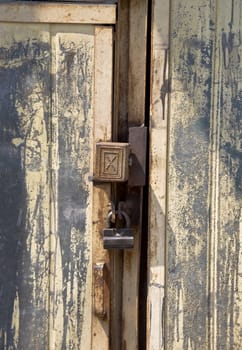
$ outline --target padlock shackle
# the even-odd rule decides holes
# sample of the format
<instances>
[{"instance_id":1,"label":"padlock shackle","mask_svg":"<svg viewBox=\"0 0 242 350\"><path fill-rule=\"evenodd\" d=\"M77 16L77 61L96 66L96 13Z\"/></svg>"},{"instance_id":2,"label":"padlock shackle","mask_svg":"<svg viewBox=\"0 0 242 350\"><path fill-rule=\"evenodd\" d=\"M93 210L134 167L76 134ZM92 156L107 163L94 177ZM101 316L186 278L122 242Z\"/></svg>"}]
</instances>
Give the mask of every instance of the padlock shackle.
<instances>
[{"instance_id":1,"label":"padlock shackle","mask_svg":"<svg viewBox=\"0 0 242 350\"><path fill-rule=\"evenodd\" d=\"M130 218L127 213L121 210L117 210L116 212L115 210L115 214L119 214L119 215L123 216L123 217L125 220L125 228L130 228L131 222ZM113 213L111 210L108 214L107 219L107 227L110 228L111 228L111 219L113 215Z\"/></svg>"}]
</instances>

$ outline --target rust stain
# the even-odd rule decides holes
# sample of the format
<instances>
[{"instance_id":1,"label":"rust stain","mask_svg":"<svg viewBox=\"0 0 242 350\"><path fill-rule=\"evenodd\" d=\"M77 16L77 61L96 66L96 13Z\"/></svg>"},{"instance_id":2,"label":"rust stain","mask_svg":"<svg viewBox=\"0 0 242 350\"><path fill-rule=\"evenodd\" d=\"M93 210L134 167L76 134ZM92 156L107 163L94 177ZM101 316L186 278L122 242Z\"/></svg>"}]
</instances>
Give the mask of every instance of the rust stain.
<instances>
[{"instance_id":1,"label":"rust stain","mask_svg":"<svg viewBox=\"0 0 242 350\"><path fill-rule=\"evenodd\" d=\"M94 311L96 315L102 319L103 319L107 316L107 312L105 300L105 285L106 287L105 278L105 263L95 263L94 266L93 274L94 280Z\"/></svg>"}]
</instances>

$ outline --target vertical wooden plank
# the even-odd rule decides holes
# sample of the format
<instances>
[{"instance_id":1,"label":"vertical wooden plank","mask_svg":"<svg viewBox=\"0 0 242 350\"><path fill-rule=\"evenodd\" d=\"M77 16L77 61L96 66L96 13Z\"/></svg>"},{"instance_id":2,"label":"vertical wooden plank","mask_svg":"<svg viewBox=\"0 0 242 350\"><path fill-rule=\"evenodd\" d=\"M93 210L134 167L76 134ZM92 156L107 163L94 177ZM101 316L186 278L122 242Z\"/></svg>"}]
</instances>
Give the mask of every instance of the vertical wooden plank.
<instances>
[{"instance_id":1,"label":"vertical wooden plank","mask_svg":"<svg viewBox=\"0 0 242 350\"><path fill-rule=\"evenodd\" d=\"M129 56L129 40L126 39L129 37L129 0L120 0L118 6L118 17L117 26L115 37L115 72L114 107L113 134L114 140L127 141L127 126L128 104L128 87L129 83L128 78Z\"/></svg>"},{"instance_id":2,"label":"vertical wooden plank","mask_svg":"<svg viewBox=\"0 0 242 350\"><path fill-rule=\"evenodd\" d=\"M53 165L56 166L53 186L55 190L52 194L58 196L52 200L56 207L56 220L51 249L53 258L52 265L52 272L53 303L52 307L53 319L51 345L53 349L67 348L78 349L82 348L91 349L91 335L89 331L91 327L92 259L91 248L92 226L92 186L88 179L92 165L93 140L92 135L93 120L94 82L94 26L53 26L52 31L55 53L55 62L53 67L55 71L54 100L54 117L52 127L52 142L57 145L53 147L52 158Z\"/></svg>"},{"instance_id":3,"label":"vertical wooden plank","mask_svg":"<svg viewBox=\"0 0 242 350\"><path fill-rule=\"evenodd\" d=\"M147 348L153 350L164 349L164 328L165 276L165 229L166 207L166 176L167 168L166 164L167 148L167 131L168 109L168 97L170 85L168 69L169 61L169 34L170 4L170 0L154 0L152 6L151 48L151 58L150 125L150 165L149 188L150 195L149 202L149 223L148 266L148 284L147 343Z\"/></svg>"},{"instance_id":4,"label":"vertical wooden plank","mask_svg":"<svg viewBox=\"0 0 242 350\"><path fill-rule=\"evenodd\" d=\"M213 134L217 136L213 140L215 156L214 165L216 169L216 176L214 176L212 185L214 194L213 213L212 218L215 225L213 233L213 247L214 253L212 263L214 271L214 276L212 295L214 295L213 306L213 340L211 348L216 349L240 349L242 344L241 327L241 319L242 305L241 296L242 289L241 272L242 268L241 253L241 208L242 204L241 193L241 107L242 85L242 66L241 59L242 49L241 36L242 14L242 3L237 0L229 2L223 1L217 2L216 41L214 83L214 111Z\"/></svg>"},{"instance_id":5,"label":"vertical wooden plank","mask_svg":"<svg viewBox=\"0 0 242 350\"><path fill-rule=\"evenodd\" d=\"M166 346L170 349L207 349L209 345L208 322L208 296L210 272L209 267L210 241L209 237L210 155L210 129L211 97L212 61L214 33L214 3L209 0L189 1L173 0L171 8L171 87L169 133L168 172L167 242L167 306L165 319L167 320Z\"/></svg>"},{"instance_id":6,"label":"vertical wooden plank","mask_svg":"<svg viewBox=\"0 0 242 350\"><path fill-rule=\"evenodd\" d=\"M127 129L128 107L128 84L129 48L129 0L119 0L117 6L118 19L115 31L115 36L114 83L114 101L113 126L113 133L112 138L114 141L127 142ZM122 341L122 320L123 314L122 310L123 278L123 251L112 251L110 256L111 270L112 275L111 279L111 328L110 347L114 350L120 350ZM123 186L115 185L114 183L112 190L113 201L116 206L120 195L124 198L124 193Z\"/></svg>"},{"instance_id":7,"label":"vertical wooden plank","mask_svg":"<svg viewBox=\"0 0 242 350\"><path fill-rule=\"evenodd\" d=\"M147 33L147 18L148 4L147 0L132 0L129 4L129 66L128 89L128 126L142 126L145 122L146 82L146 55ZM123 338L122 349L138 349L138 307L139 289L140 257L141 235L142 228L141 223L141 216L140 221L135 223L136 227L135 240L135 245L132 251L124 251L123 284ZM138 211L142 217L142 199L143 193L142 189L137 188L135 189L130 189L127 195L127 201L130 198L133 203L137 204L137 208L132 208L132 214ZM134 222L132 216L130 222Z\"/></svg>"},{"instance_id":8,"label":"vertical wooden plank","mask_svg":"<svg viewBox=\"0 0 242 350\"><path fill-rule=\"evenodd\" d=\"M146 84L146 59L147 25L147 18L148 4L147 0L131 0L129 6L129 57L128 100L128 120L129 124L135 123L138 127L144 123L145 109L146 92L145 88Z\"/></svg>"},{"instance_id":9,"label":"vertical wooden plank","mask_svg":"<svg viewBox=\"0 0 242 350\"><path fill-rule=\"evenodd\" d=\"M59 167L58 156L59 149L58 144L58 121L59 117L58 113L57 72L59 63L58 54L58 42L55 31L51 28L51 49L52 59L51 63L52 85L52 102L51 135L51 140L50 155L51 159L50 166L51 173L50 214L50 273L49 280L50 285L49 292L50 296L49 307L49 346L54 349L61 348L63 341L63 331L64 327L63 322L63 301L62 292L63 284L62 261L62 254L60 241L60 237L58 233L58 171Z\"/></svg>"},{"instance_id":10,"label":"vertical wooden plank","mask_svg":"<svg viewBox=\"0 0 242 350\"><path fill-rule=\"evenodd\" d=\"M48 26L38 25L19 25L5 23L0 25L1 36L0 49L0 167L0 190L1 194L0 227L0 259L1 263L0 286L0 348L43 349L48 348L48 315L49 237L49 192L50 180L48 167L49 161L48 145L49 139L50 97L50 81L49 77L50 63L50 42Z\"/></svg>"},{"instance_id":11,"label":"vertical wooden plank","mask_svg":"<svg viewBox=\"0 0 242 350\"><path fill-rule=\"evenodd\" d=\"M103 141L111 141L112 115L112 90L113 68L113 31L112 27L99 27L97 26L95 30L95 92L94 99L94 125L93 129L94 135L94 142ZM102 230L106 225L107 215L110 209L111 185L107 183L105 184L96 184L93 189L93 232L92 237L93 243L93 263L105 263L108 271L110 270L109 257L109 252L103 249L103 243ZM110 329L110 315L109 311L110 305L110 297L107 289L106 302L106 316L102 319L93 313L92 334L92 350L101 349L105 350L109 349L109 345L110 337L109 333ZM111 282L106 280L108 286Z\"/></svg>"}]
</instances>

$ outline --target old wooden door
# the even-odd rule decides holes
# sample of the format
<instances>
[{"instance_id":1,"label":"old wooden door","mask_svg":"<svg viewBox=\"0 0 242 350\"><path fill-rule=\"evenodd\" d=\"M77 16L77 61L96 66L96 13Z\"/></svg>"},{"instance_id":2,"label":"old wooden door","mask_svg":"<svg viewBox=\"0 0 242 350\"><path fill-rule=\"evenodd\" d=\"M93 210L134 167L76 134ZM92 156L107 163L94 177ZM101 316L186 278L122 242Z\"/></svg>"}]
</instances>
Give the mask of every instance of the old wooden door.
<instances>
[{"instance_id":1,"label":"old wooden door","mask_svg":"<svg viewBox=\"0 0 242 350\"><path fill-rule=\"evenodd\" d=\"M242 5L240 0L222 1L204 0L153 0L152 34L152 55L151 110L150 136L151 142L149 274L148 319L148 349L187 350L191 349L238 350L242 348L242 227L241 223L242 189L241 113L242 109L242 43L241 39Z\"/></svg>"},{"instance_id":2,"label":"old wooden door","mask_svg":"<svg viewBox=\"0 0 242 350\"><path fill-rule=\"evenodd\" d=\"M92 238L99 234L98 225L104 221L97 208L106 207L109 185L104 185L94 188L89 178L93 170L93 144L98 140L110 140L111 135L113 26L116 20L116 9L114 5L96 5L32 3L18 3L0 4L0 197L0 349L97 349L108 349L108 328L107 321L97 325L92 310L92 255L105 261L107 254L101 249L103 256L98 256L98 248Z\"/></svg>"}]
</instances>

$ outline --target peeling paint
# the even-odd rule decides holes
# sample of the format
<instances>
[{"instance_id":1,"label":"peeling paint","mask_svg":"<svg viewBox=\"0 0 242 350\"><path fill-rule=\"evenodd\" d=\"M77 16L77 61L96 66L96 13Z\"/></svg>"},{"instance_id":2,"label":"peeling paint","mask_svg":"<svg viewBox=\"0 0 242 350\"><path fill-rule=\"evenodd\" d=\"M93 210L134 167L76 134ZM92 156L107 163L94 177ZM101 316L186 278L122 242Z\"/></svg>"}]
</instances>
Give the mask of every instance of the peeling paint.
<instances>
[{"instance_id":1,"label":"peeling paint","mask_svg":"<svg viewBox=\"0 0 242 350\"><path fill-rule=\"evenodd\" d=\"M63 298L64 327L62 349L68 348L79 349L81 345L82 326L84 321L85 288L90 257L90 232L86 232L88 205L90 188L84 180L90 172L90 150L92 121L93 67L93 38L87 36L86 41L77 34L58 34L59 58L57 69L58 122L59 166L58 175L58 203L59 209L58 232L62 249Z\"/></svg>"},{"instance_id":2,"label":"peeling paint","mask_svg":"<svg viewBox=\"0 0 242 350\"><path fill-rule=\"evenodd\" d=\"M172 10L171 60L170 135L168 191L168 223L167 312L167 347L174 349L240 349L242 341L240 328L241 322L241 236L240 230L241 194L241 76L241 40L240 35L242 14L241 1L225 2L199 1L199 4L189 1L185 4L174 0Z\"/></svg>"},{"instance_id":3,"label":"peeling paint","mask_svg":"<svg viewBox=\"0 0 242 350\"><path fill-rule=\"evenodd\" d=\"M93 68L94 42L93 27L84 27L84 35L79 27L71 34L59 27L55 26L51 29L46 25L30 25L0 24L6 36L1 38L0 57L0 184L1 201L0 220L0 349L81 349L88 341L82 337L83 322L90 322L90 316L86 317L86 309L90 304L90 266L91 232L86 219L91 213L91 193L87 175L90 171L90 156L92 141L93 105ZM54 319L54 324L50 324L50 319Z\"/></svg>"},{"instance_id":4,"label":"peeling paint","mask_svg":"<svg viewBox=\"0 0 242 350\"><path fill-rule=\"evenodd\" d=\"M45 348L47 337L47 327L46 323L48 300L47 286L45 281L37 297L36 293L40 281L48 277L48 251L45 243L45 238L48 234L47 212L46 201L48 201L48 192L43 194L43 188L48 186L48 156L47 143L50 87L49 82L49 44L38 37L38 33L33 33L37 37L9 40L9 37L1 39L0 62L0 75L2 83L0 93L0 111L1 169L0 173L1 179L1 240L1 301L0 307L1 327L1 349L12 349L34 347L38 344ZM5 24L5 30L8 29L10 33L15 29ZM27 327L30 339L26 337L25 327ZM4 40L8 41L4 46Z\"/></svg>"}]
</instances>

